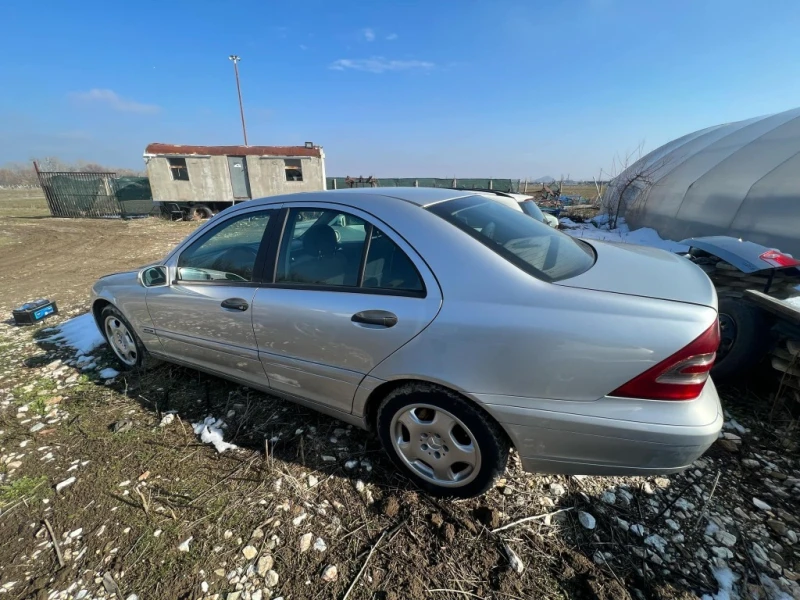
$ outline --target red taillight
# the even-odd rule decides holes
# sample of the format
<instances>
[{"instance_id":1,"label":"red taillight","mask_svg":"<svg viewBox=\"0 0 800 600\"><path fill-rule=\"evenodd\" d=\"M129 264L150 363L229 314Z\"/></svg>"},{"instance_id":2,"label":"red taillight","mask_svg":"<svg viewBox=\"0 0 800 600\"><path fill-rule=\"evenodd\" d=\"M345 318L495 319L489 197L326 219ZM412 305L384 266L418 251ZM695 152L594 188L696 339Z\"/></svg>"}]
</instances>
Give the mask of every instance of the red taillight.
<instances>
[{"instance_id":1,"label":"red taillight","mask_svg":"<svg viewBox=\"0 0 800 600\"><path fill-rule=\"evenodd\" d=\"M715 359L720 337L718 320L706 331L684 348L623 385L610 394L611 396L660 400L690 400L699 396L707 380Z\"/></svg>"},{"instance_id":2,"label":"red taillight","mask_svg":"<svg viewBox=\"0 0 800 600\"><path fill-rule=\"evenodd\" d=\"M759 258L774 267L787 267L800 266L800 261L797 260L790 256L773 249L765 252L760 255Z\"/></svg>"}]
</instances>

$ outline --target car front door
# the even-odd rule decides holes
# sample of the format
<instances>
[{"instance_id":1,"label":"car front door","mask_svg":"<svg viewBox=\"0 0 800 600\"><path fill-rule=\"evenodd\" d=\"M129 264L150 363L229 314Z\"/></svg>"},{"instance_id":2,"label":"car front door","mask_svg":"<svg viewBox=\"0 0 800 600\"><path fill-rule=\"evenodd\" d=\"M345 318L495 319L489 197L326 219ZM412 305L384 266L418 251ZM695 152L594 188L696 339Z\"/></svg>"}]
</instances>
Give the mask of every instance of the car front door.
<instances>
[{"instance_id":1,"label":"car front door","mask_svg":"<svg viewBox=\"0 0 800 600\"><path fill-rule=\"evenodd\" d=\"M253 321L259 354L273 389L350 414L355 392L362 379L379 363L418 334L434 319L441 305L441 292L432 273L410 246L384 223L356 209L332 204L312 203L284 208L281 217L285 222L271 283L268 276L253 298Z\"/></svg>"},{"instance_id":2,"label":"car front door","mask_svg":"<svg viewBox=\"0 0 800 600\"><path fill-rule=\"evenodd\" d=\"M148 309L163 351L168 358L261 387L268 387L268 381L259 358L252 323L252 306L267 251L270 227L278 210L251 209L239 212L208 228L168 261L168 267L172 280L168 286L148 288L146 300Z\"/></svg>"}]
</instances>

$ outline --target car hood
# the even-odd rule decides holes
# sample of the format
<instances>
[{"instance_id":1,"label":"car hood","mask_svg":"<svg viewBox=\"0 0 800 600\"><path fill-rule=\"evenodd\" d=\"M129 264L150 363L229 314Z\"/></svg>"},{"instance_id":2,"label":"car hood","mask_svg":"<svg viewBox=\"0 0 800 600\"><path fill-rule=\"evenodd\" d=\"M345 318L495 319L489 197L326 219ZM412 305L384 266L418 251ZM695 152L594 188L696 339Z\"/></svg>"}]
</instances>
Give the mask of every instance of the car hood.
<instances>
[{"instance_id":1,"label":"car hood","mask_svg":"<svg viewBox=\"0 0 800 600\"><path fill-rule=\"evenodd\" d=\"M702 270L686 258L655 248L622 243L582 240L594 247L597 262L589 270L573 278L558 281L556 285L696 304L717 309L717 295L712 283Z\"/></svg>"}]
</instances>

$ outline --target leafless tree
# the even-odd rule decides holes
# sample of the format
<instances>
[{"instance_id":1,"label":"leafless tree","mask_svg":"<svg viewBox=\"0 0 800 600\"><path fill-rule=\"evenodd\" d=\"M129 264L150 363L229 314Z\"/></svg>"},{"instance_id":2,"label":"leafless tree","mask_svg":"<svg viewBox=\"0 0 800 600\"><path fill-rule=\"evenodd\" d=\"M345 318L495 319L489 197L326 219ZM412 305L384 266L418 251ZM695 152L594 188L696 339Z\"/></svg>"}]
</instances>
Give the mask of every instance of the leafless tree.
<instances>
[{"instance_id":1,"label":"leafless tree","mask_svg":"<svg viewBox=\"0 0 800 600\"><path fill-rule=\"evenodd\" d=\"M657 182L657 176L661 170L668 165L672 158L669 154L653 160L647 160L643 151L644 145L643 140L635 149L623 155L618 154L613 158L611 172L606 174L611 180L606 187L601 200L601 211L608 215L608 225L610 229L616 228L620 216L646 198L647 194Z\"/></svg>"},{"instance_id":2,"label":"leafless tree","mask_svg":"<svg viewBox=\"0 0 800 600\"><path fill-rule=\"evenodd\" d=\"M0 166L0 188L20 188L37 187L39 183L33 167L33 160L38 163L40 170L45 171L78 172L113 172L120 176L142 176L143 172L125 168L115 168L80 160L71 163L63 161L57 157L47 156L49 157L35 158L28 163L10 163Z\"/></svg>"}]
</instances>

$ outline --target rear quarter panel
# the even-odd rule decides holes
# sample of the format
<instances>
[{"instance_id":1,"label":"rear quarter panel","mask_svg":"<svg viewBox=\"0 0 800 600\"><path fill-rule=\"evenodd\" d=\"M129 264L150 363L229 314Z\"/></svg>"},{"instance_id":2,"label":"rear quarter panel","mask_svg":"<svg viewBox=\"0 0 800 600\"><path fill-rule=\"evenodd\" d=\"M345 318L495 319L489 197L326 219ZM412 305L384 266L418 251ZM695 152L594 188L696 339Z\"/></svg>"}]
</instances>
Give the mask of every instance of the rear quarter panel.
<instances>
[{"instance_id":1,"label":"rear quarter panel","mask_svg":"<svg viewBox=\"0 0 800 600\"><path fill-rule=\"evenodd\" d=\"M395 206L391 222L425 260L441 286L443 299L440 313L422 333L378 365L369 375L376 380L419 378L447 385L470 395L487 394L584 402L597 400L698 337L716 318L717 312L711 307L554 285L535 279L436 215L417 206Z\"/></svg>"}]
</instances>

